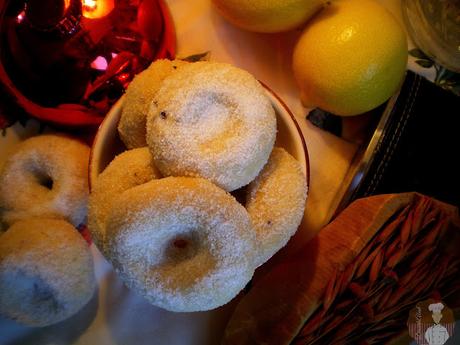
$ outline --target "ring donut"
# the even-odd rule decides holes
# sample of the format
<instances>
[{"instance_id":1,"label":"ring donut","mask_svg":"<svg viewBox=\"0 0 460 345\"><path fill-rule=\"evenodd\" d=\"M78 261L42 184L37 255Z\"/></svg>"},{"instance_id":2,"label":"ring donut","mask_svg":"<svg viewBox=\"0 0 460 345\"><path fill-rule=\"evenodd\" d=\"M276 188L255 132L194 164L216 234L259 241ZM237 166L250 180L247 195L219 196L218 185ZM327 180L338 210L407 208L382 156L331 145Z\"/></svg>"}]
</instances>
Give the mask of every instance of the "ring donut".
<instances>
[{"instance_id":1,"label":"ring donut","mask_svg":"<svg viewBox=\"0 0 460 345\"><path fill-rule=\"evenodd\" d=\"M96 285L92 255L86 242L74 227L66 221L54 219L35 218L15 222L5 233L0 236L0 313L8 318L30 326L42 327L59 322L73 315L86 305L94 293Z\"/></svg>"},{"instance_id":2,"label":"ring donut","mask_svg":"<svg viewBox=\"0 0 460 345\"><path fill-rule=\"evenodd\" d=\"M287 243L290 238L297 230L303 217L307 193L307 186L305 176L298 161L283 149L275 147L267 164L257 178L249 184L247 192L246 208L249 214L256 233L256 240L258 244L256 259L256 266L259 266L265 262Z\"/></svg>"},{"instance_id":3,"label":"ring donut","mask_svg":"<svg viewBox=\"0 0 460 345\"><path fill-rule=\"evenodd\" d=\"M155 61L146 69L137 75L134 78L127 88L121 116L118 126L118 131L121 139L128 149L147 146L146 139L146 120L149 107L154 95L160 87L163 80L181 66L187 64L187 61L177 60L172 61L165 59Z\"/></svg>"},{"instance_id":4,"label":"ring donut","mask_svg":"<svg viewBox=\"0 0 460 345\"><path fill-rule=\"evenodd\" d=\"M40 217L64 219L77 226L85 222L87 210L88 192L87 177L88 173L89 147L77 140L67 137L55 135L43 135L27 139L18 145L15 150L7 159L0 174L0 216L5 224L10 225L16 221L31 217Z\"/></svg>"},{"instance_id":5,"label":"ring donut","mask_svg":"<svg viewBox=\"0 0 460 345\"><path fill-rule=\"evenodd\" d=\"M274 110L260 83L249 73L228 64L209 62L198 62L184 66L164 80L162 85L154 97L147 121L147 142L151 150L156 165L164 176L189 176L206 178L227 191L231 191L247 184L255 178L267 161L274 144L276 133L276 119Z\"/></svg>"},{"instance_id":6,"label":"ring donut","mask_svg":"<svg viewBox=\"0 0 460 345\"><path fill-rule=\"evenodd\" d=\"M115 198L124 191L135 186L140 185L149 181L161 177L154 165L148 147L144 147L126 151L115 157L103 172L98 177L95 184L92 188L91 194L89 200L88 223L88 228L95 243L101 251L105 254L105 249L106 219Z\"/></svg>"},{"instance_id":7,"label":"ring donut","mask_svg":"<svg viewBox=\"0 0 460 345\"><path fill-rule=\"evenodd\" d=\"M170 177L157 180L129 189L118 197L109 215L107 225L108 252L113 265L127 285L142 295L153 304L167 310L185 312L209 310L229 302L250 280L254 272L253 253L255 249L254 234L247 211L232 196L208 181L200 178L178 177Z\"/></svg>"}]
</instances>

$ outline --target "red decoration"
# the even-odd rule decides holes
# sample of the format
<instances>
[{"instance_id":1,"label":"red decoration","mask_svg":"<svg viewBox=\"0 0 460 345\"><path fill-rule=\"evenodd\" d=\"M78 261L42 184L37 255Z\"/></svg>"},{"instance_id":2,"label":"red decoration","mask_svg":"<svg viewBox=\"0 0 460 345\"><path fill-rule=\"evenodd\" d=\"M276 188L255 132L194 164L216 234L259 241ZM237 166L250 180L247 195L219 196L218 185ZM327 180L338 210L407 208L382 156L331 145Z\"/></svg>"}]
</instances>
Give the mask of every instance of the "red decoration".
<instances>
[{"instance_id":1,"label":"red decoration","mask_svg":"<svg viewBox=\"0 0 460 345\"><path fill-rule=\"evenodd\" d=\"M157 58L175 58L175 33L168 9L162 0L81 0L43 0L11 1L0 2L0 25L4 35L0 37L0 44L3 52L0 58L0 86L13 102L30 115L46 122L67 126L91 126L99 124L104 116L115 102L122 94L133 77ZM0 128L10 125L12 116L3 106L0 110ZM44 2L53 11L43 11Z\"/></svg>"}]
</instances>

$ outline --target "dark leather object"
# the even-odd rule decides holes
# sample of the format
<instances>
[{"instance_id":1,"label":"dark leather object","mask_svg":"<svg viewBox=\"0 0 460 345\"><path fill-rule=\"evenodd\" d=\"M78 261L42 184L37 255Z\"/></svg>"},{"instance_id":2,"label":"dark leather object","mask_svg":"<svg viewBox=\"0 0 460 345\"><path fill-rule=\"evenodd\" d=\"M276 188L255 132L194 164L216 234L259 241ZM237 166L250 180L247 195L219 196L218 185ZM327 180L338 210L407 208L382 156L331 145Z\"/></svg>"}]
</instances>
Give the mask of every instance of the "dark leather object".
<instances>
[{"instance_id":1,"label":"dark leather object","mask_svg":"<svg viewBox=\"0 0 460 345\"><path fill-rule=\"evenodd\" d=\"M352 200L370 195L411 191L417 191L457 206L460 206L460 98L409 70L399 96L389 118L386 123L367 170L351 197Z\"/></svg>"}]
</instances>

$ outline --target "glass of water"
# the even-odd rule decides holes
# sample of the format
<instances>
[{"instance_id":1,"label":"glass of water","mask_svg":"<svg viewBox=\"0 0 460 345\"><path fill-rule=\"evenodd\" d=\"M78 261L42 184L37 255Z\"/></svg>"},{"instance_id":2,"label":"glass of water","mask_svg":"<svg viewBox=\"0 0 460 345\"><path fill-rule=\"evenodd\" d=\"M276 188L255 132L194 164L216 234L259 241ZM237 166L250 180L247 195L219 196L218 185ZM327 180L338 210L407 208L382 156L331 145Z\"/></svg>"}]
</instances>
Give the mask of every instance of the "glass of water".
<instances>
[{"instance_id":1,"label":"glass of water","mask_svg":"<svg viewBox=\"0 0 460 345\"><path fill-rule=\"evenodd\" d=\"M437 63L448 69L456 72L460 72L460 0L401 0L402 12L406 27L415 45L431 58Z\"/></svg>"}]
</instances>

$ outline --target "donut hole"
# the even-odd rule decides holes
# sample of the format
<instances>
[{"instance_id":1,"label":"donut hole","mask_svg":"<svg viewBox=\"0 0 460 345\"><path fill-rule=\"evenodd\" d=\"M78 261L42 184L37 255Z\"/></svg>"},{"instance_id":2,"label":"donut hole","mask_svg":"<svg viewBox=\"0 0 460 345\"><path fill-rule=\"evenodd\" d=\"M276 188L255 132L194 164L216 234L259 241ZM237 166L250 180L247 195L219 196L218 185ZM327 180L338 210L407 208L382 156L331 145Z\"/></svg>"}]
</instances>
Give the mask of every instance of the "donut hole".
<instances>
[{"instance_id":1,"label":"donut hole","mask_svg":"<svg viewBox=\"0 0 460 345\"><path fill-rule=\"evenodd\" d=\"M184 261L192 258L197 255L200 243L199 236L197 231L190 231L190 232L179 234L170 239L169 240L166 246L165 255L166 260L172 260L176 262Z\"/></svg>"},{"instance_id":2,"label":"donut hole","mask_svg":"<svg viewBox=\"0 0 460 345\"><path fill-rule=\"evenodd\" d=\"M53 187L53 180L50 176L43 174L37 178L39 184L47 189L51 190Z\"/></svg>"},{"instance_id":3,"label":"donut hole","mask_svg":"<svg viewBox=\"0 0 460 345\"><path fill-rule=\"evenodd\" d=\"M10 305L14 305L15 309L12 313L23 318L25 317L29 322L34 323L43 318L48 318L51 316L58 316L65 308L58 299L56 291L38 274L31 274L17 267L16 269L4 272L0 276L0 288L12 292L9 297Z\"/></svg>"},{"instance_id":4,"label":"donut hole","mask_svg":"<svg viewBox=\"0 0 460 345\"><path fill-rule=\"evenodd\" d=\"M33 169L32 173L37 184L47 189L48 190L52 190L54 183L54 179L50 176L51 174L46 171L42 169L34 168L36 169Z\"/></svg>"},{"instance_id":5,"label":"donut hole","mask_svg":"<svg viewBox=\"0 0 460 345\"><path fill-rule=\"evenodd\" d=\"M176 248L183 249L181 248L186 248L188 244L189 244L187 240L180 238L173 240L173 244Z\"/></svg>"},{"instance_id":6,"label":"donut hole","mask_svg":"<svg viewBox=\"0 0 460 345\"><path fill-rule=\"evenodd\" d=\"M33 282L33 287L31 297L30 297L33 302L32 304L42 305L46 305L46 307L54 312L58 312L62 307L59 303L55 294L49 286L43 282L39 281ZM36 280L41 278L35 278Z\"/></svg>"}]
</instances>

